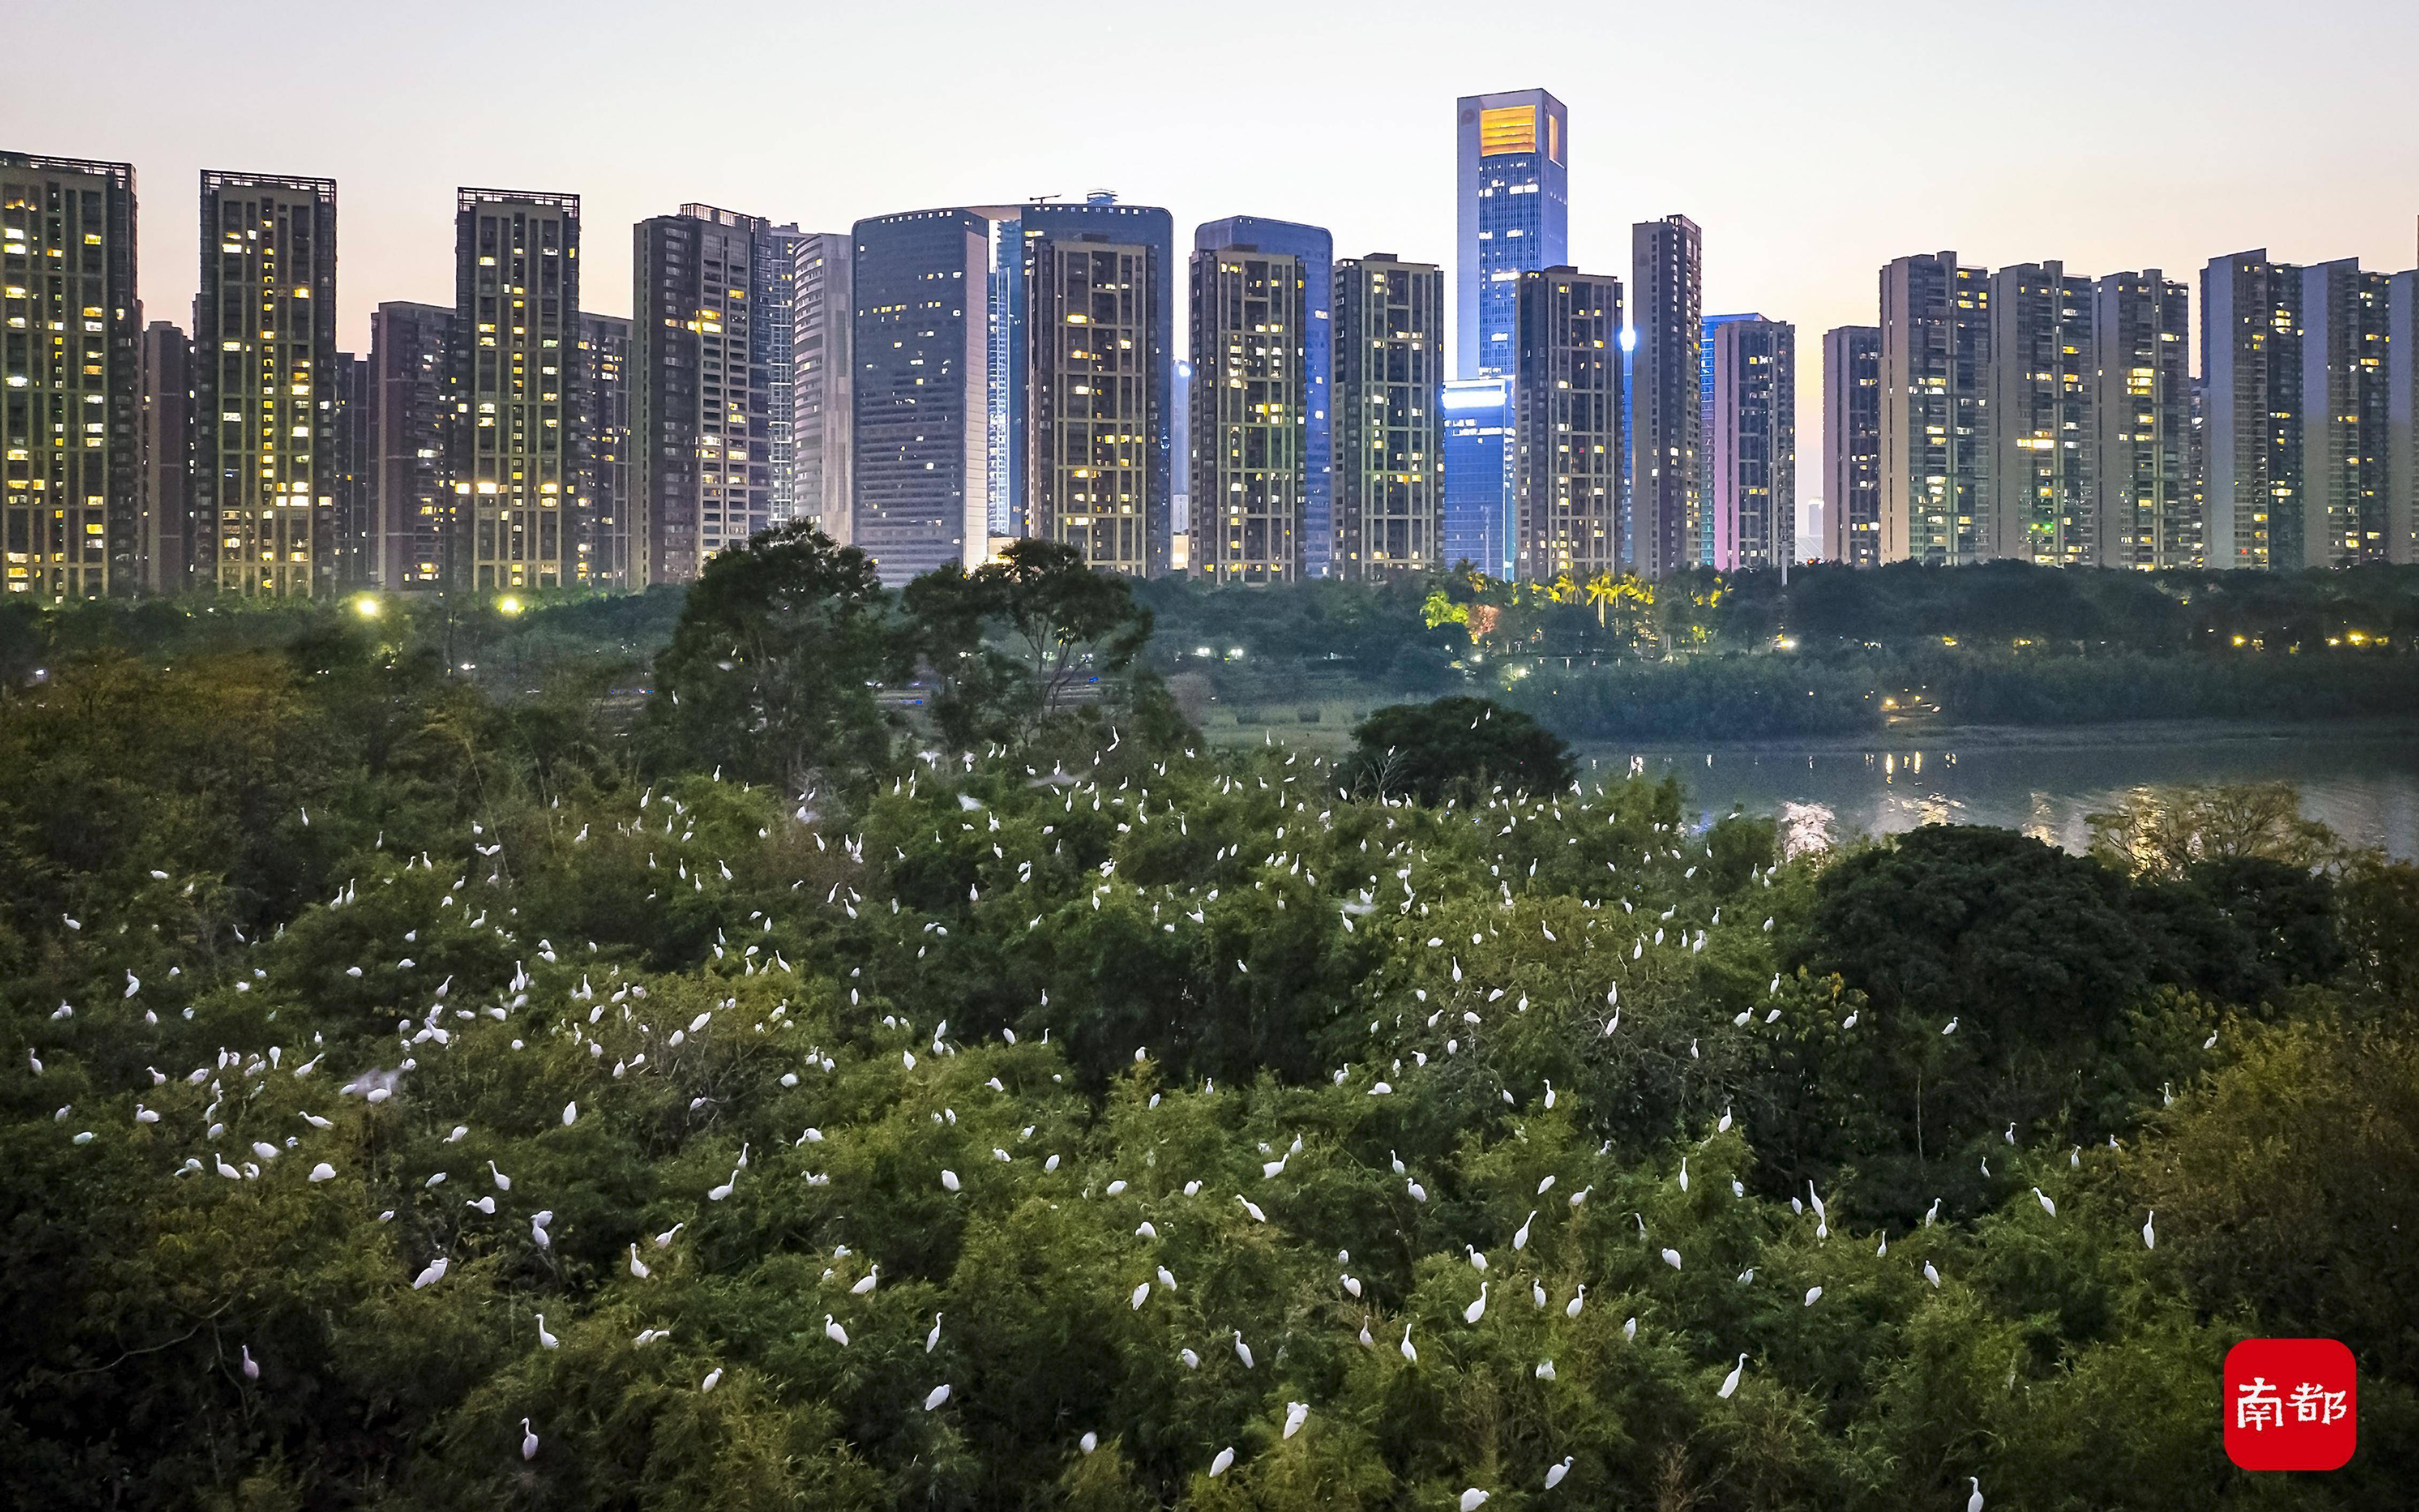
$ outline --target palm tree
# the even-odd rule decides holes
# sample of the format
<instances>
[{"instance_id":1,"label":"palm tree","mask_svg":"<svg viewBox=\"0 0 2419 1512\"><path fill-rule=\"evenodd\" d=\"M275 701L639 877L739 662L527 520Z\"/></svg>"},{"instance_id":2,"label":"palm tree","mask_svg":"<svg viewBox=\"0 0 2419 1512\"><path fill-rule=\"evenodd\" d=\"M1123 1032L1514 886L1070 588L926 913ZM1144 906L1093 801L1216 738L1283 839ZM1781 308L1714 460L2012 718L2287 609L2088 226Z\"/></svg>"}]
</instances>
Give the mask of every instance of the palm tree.
<instances>
[{"instance_id":1,"label":"palm tree","mask_svg":"<svg viewBox=\"0 0 2419 1512\"><path fill-rule=\"evenodd\" d=\"M1586 582L1585 593L1588 600L1597 608L1600 628L1605 625L1607 606L1617 596L1619 591L1610 571L1600 571Z\"/></svg>"}]
</instances>

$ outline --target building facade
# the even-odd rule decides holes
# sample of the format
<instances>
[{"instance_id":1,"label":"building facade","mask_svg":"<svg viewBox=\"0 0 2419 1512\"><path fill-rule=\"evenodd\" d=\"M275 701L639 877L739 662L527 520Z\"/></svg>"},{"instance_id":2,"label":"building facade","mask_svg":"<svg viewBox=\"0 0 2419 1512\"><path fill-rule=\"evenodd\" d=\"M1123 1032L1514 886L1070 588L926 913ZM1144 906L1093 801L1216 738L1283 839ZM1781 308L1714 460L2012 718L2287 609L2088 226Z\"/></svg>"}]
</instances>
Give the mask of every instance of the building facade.
<instances>
[{"instance_id":1,"label":"building facade","mask_svg":"<svg viewBox=\"0 0 2419 1512\"><path fill-rule=\"evenodd\" d=\"M1880 438L1881 387L1881 332L1878 326L1842 326L1826 332L1824 338L1824 559L1868 568L1882 562Z\"/></svg>"},{"instance_id":2,"label":"building facade","mask_svg":"<svg viewBox=\"0 0 2419 1512\"><path fill-rule=\"evenodd\" d=\"M796 240L793 292L792 427L793 440L792 517L813 519L833 541L845 545L853 541L852 478L851 332L854 322L851 272L853 258L849 236L838 233L806 233Z\"/></svg>"},{"instance_id":3,"label":"building facade","mask_svg":"<svg viewBox=\"0 0 2419 1512\"><path fill-rule=\"evenodd\" d=\"M138 437L141 312L136 287L136 193L132 165L0 151L0 555L7 590L48 601L131 594L139 589L140 479Z\"/></svg>"},{"instance_id":4,"label":"building facade","mask_svg":"<svg viewBox=\"0 0 2419 1512\"><path fill-rule=\"evenodd\" d=\"M576 509L587 522L592 548L592 581L617 593L638 591L633 561L632 522L634 509L631 372L632 320L583 312L579 315L579 380L574 410L578 460Z\"/></svg>"},{"instance_id":5,"label":"building facade","mask_svg":"<svg viewBox=\"0 0 2419 1512\"><path fill-rule=\"evenodd\" d=\"M138 417L139 522L135 569L142 593L173 594L186 590L186 535L190 503L191 341L173 322L152 321L144 330L140 350L141 378Z\"/></svg>"},{"instance_id":6,"label":"building facade","mask_svg":"<svg viewBox=\"0 0 2419 1512\"><path fill-rule=\"evenodd\" d=\"M1711 564L1723 570L1786 569L1796 555L1795 327L1785 322L1751 317L1727 320L1712 329L1714 400L1705 445L1711 461L1707 511L1712 526Z\"/></svg>"},{"instance_id":7,"label":"building facade","mask_svg":"<svg viewBox=\"0 0 2419 1512\"><path fill-rule=\"evenodd\" d=\"M2297 568L2303 564L2302 269L2270 261L2264 248L2211 260L2201 278L2205 561L2211 569Z\"/></svg>"},{"instance_id":8,"label":"building facade","mask_svg":"<svg viewBox=\"0 0 2419 1512\"><path fill-rule=\"evenodd\" d=\"M988 548L990 353L988 316L989 225L986 217L965 209L932 209L858 221L853 230L853 543L874 559L884 583L895 586L951 561L978 565Z\"/></svg>"},{"instance_id":9,"label":"building facade","mask_svg":"<svg viewBox=\"0 0 2419 1512\"><path fill-rule=\"evenodd\" d=\"M995 357L991 384L990 529L995 536L1040 536L1078 548L1094 566L1132 576L1158 576L1168 570L1172 533L1173 221L1163 208L1121 204L1106 190L1081 200L980 208L992 224L992 330Z\"/></svg>"},{"instance_id":10,"label":"building facade","mask_svg":"<svg viewBox=\"0 0 2419 1512\"><path fill-rule=\"evenodd\" d=\"M1992 442L1993 537L1988 554L2051 565L2088 565L2097 562L2101 541L2094 465L2098 448L2095 310L2091 279L2068 274L2060 262L2003 266L1989 280L1991 335L1985 413Z\"/></svg>"},{"instance_id":11,"label":"building facade","mask_svg":"<svg viewBox=\"0 0 2419 1512\"><path fill-rule=\"evenodd\" d=\"M1332 558L1334 577L1368 580L1429 570L1443 564L1444 428L1439 404L1443 378L1443 275L1436 265L1402 261L1387 253L1337 262L1333 278L1335 479Z\"/></svg>"},{"instance_id":12,"label":"building facade","mask_svg":"<svg viewBox=\"0 0 2419 1512\"><path fill-rule=\"evenodd\" d=\"M1443 566L1456 569L1466 565L1493 578L1510 579L1515 572L1518 540L1513 463L1515 459L1513 380L1503 376L1446 381L1439 400L1444 424Z\"/></svg>"},{"instance_id":13,"label":"building facade","mask_svg":"<svg viewBox=\"0 0 2419 1512\"><path fill-rule=\"evenodd\" d=\"M778 343L764 338L758 328L773 300L759 274L787 262L762 252L774 228L761 218L691 203L677 214L642 221L634 229L634 311L630 357L633 485L631 588L692 581L714 554L746 541L773 523L772 379L766 355L778 345L788 362L786 328ZM789 284L779 287L785 309Z\"/></svg>"},{"instance_id":14,"label":"building facade","mask_svg":"<svg viewBox=\"0 0 2419 1512\"><path fill-rule=\"evenodd\" d=\"M1618 508L1625 468L1620 333L1624 325L1621 280L1557 266L1521 276L1518 355L1514 390L1514 484L1517 505L1516 576L1527 581L1550 583L1566 577L1576 582L1621 569Z\"/></svg>"},{"instance_id":15,"label":"building facade","mask_svg":"<svg viewBox=\"0 0 2419 1512\"><path fill-rule=\"evenodd\" d=\"M1534 89L1458 98L1456 104L1456 240L1453 378L1510 376L1516 363L1519 279L1526 273L1567 263L1567 114L1564 105L1546 90Z\"/></svg>"},{"instance_id":16,"label":"building facade","mask_svg":"<svg viewBox=\"0 0 2419 1512\"><path fill-rule=\"evenodd\" d=\"M1298 548L1302 575L1317 578L1329 576L1333 523L1332 315L1333 247L1331 233L1320 227L1255 216L1237 216L1204 224L1195 230L1195 253L1240 246L1294 257L1301 267L1306 291L1301 340L1304 369L1303 462L1305 474L1302 523L1304 532Z\"/></svg>"},{"instance_id":17,"label":"building facade","mask_svg":"<svg viewBox=\"0 0 2419 1512\"><path fill-rule=\"evenodd\" d=\"M2419 271L2405 271L2390 277L2388 302L2388 439L2387 556L2396 563L2419 562Z\"/></svg>"},{"instance_id":18,"label":"building facade","mask_svg":"<svg viewBox=\"0 0 2419 1512\"><path fill-rule=\"evenodd\" d=\"M1636 345L1631 356L1630 409L1632 458L1630 536L1626 549L1626 563L1642 577L1658 578L1703 563L1705 527L1701 489L1703 479L1703 340L1701 278L1702 236L1695 223L1681 215L1634 225L1631 296Z\"/></svg>"},{"instance_id":19,"label":"building facade","mask_svg":"<svg viewBox=\"0 0 2419 1512\"><path fill-rule=\"evenodd\" d=\"M195 588L246 596L305 596L335 591L337 571L335 448L336 189L333 179L205 171L201 177L199 285L195 301L191 557Z\"/></svg>"},{"instance_id":20,"label":"building facade","mask_svg":"<svg viewBox=\"0 0 2419 1512\"><path fill-rule=\"evenodd\" d=\"M1196 249L1191 266L1192 443L1194 452L1191 487L1191 568L1214 582L1260 584L1298 580L1306 576L1304 538L1308 532L1310 373L1305 332L1310 307L1309 270L1300 257L1246 244Z\"/></svg>"},{"instance_id":21,"label":"building facade","mask_svg":"<svg viewBox=\"0 0 2419 1512\"><path fill-rule=\"evenodd\" d=\"M372 346L368 378L370 483L375 538L370 556L370 582L390 591L438 591L456 582L468 559L459 551L463 501L455 487L456 434L463 403L454 392L460 355L456 313L454 307L390 301L377 306L372 316Z\"/></svg>"},{"instance_id":22,"label":"building facade","mask_svg":"<svg viewBox=\"0 0 2419 1512\"><path fill-rule=\"evenodd\" d=\"M332 380L334 427L330 457L333 520L325 554L331 568L331 587L338 592L372 585L376 542L375 455L371 433L372 393L370 363L341 349L335 355Z\"/></svg>"},{"instance_id":23,"label":"building facade","mask_svg":"<svg viewBox=\"0 0 2419 1512\"><path fill-rule=\"evenodd\" d=\"M2202 542L2192 461L2193 396L2190 364L2189 293L2185 285L2150 270L2103 276L2094 284L2093 354L2097 445L2093 465L2095 559L2100 565L2151 570L2201 566Z\"/></svg>"},{"instance_id":24,"label":"building facade","mask_svg":"<svg viewBox=\"0 0 2419 1512\"><path fill-rule=\"evenodd\" d=\"M1984 560L1992 549L1991 456L1986 398L1990 352L1990 296L1985 270L1959 265L1953 252L1900 258L1881 270L1881 409L1880 413L1881 562L1913 560L1938 566Z\"/></svg>"},{"instance_id":25,"label":"building facade","mask_svg":"<svg viewBox=\"0 0 2419 1512\"><path fill-rule=\"evenodd\" d=\"M457 193L455 317L459 337L454 383L457 408L454 481L462 539L454 586L479 593L574 587L591 580L585 527L573 506L576 451L567 423L570 396L577 389L580 204L578 195L468 188Z\"/></svg>"},{"instance_id":26,"label":"building facade","mask_svg":"<svg viewBox=\"0 0 2419 1512\"><path fill-rule=\"evenodd\" d=\"M2303 443L2303 479L2300 563L2308 567L2339 567L2389 560L2390 276L2363 270L2355 258L2305 266L2302 271Z\"/></svg>"}]
</instances>

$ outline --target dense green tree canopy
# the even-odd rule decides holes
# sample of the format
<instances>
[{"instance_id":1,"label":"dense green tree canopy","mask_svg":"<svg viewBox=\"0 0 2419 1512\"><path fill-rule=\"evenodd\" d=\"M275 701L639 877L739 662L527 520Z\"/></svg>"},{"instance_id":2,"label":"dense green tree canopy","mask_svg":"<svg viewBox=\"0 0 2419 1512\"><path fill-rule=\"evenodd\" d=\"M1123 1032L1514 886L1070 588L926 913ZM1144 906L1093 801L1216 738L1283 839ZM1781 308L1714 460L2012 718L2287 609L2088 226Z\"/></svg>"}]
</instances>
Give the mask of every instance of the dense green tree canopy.
<instances>
[{"instance_id":1,"label":"dense green tree canopy","mask_svg":"<svg viewBox=\"0 0 2419 1512\"><path fill-rule=\"evenodd\" d=\"M1483 699L1456 696L1421 705L1393 705L1375 711L1352 732L1357 745L1346 769L1347 781L1379 797L1408 795L1431 805L1455 795L1468 800L1498 786L1521 794L1544 793L1570 786L1577 769L1567 745L1527 715Z\"/></svg>"}]
</instances>

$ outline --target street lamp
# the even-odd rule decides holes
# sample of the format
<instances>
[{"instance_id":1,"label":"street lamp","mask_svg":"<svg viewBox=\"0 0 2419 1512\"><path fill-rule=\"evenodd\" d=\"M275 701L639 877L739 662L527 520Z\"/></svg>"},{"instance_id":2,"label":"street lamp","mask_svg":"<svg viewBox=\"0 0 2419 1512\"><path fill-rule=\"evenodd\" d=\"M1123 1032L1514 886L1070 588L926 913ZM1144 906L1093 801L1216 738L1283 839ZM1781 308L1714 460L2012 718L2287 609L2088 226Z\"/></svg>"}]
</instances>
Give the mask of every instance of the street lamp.
<instances>
[{"instance_id":1,"label":"street lamp","mask_svg":"<svg viewBox=\"0 0 2419 1512\"><path fill-rule=\"evenodd\" d=\"M375 619L382 612L382 607L378 599L372 595L363 594L357 597L353 602L353 609L358 615L365 619Z\"/></svg>"},{"instance_id":2,"label":"street lamp","mask_svg":"<svg viewBox=\"0 0 2419 1512\"><path fill-rule=\"evenodd\" d=\"M524 607L522 601L516 596L507 595L499 599L497 606L499 611L507 616L515 616L522 612Z\"/></svg>"}]
</instances>

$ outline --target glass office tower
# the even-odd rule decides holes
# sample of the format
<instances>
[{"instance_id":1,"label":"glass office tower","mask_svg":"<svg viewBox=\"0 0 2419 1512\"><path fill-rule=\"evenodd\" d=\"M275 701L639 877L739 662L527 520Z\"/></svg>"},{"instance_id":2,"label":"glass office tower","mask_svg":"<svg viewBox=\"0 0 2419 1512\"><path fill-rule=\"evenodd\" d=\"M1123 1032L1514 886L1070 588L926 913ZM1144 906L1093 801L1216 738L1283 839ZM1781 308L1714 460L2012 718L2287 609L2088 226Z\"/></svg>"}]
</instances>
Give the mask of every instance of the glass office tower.
<instances>
[{"instance_id":1,"label":"glass office tower","mask_svg":"<svg viewBox=\"0 0 2419 1512\"><path fill-rule=\"evenodd\" d=\"M853 541L875 560L883 582L894 588L949 561L978 564L988 552L989 382L993 368L988 301L990 224L978 210L941 208L874 217L855 224L852 275Z\"/></svg>"},{"instance_id":2,"label":"glass office tower","mask_svg":"<svg viewBox=\"0 0 2419 1512\"><path fill-rule=\"evenodd\" d=\"M1493 578L1511 578L1516 535L1512 514L1512 380L1505 377L1446 381L1441 400L1445 466L1442 564L1451 569L1466 564Z\"/></svg>"},{"instance_id":3,"label":"glass office tower","mask_svg":"<svg viewBox=\"0 0 2419 1512\"><path fill-rule=\"evenodd\" d=\"M1303 359L1303 496L1299 566L1302 576L1323 578L1331 575L1333 517L1332 331L1333 242L1327 229L1255 216L1235 216L1205 224L1196 228L1195 255L1224 248L1246 248L1294 258L1301 266L1305 292L1302 345ZM1204 371L1197 348L1193 359L1197 371Z\"/></svg>"},{"instance_id":4,"label":"glass office tower","mask_svg":"<svg viewBox=\"0 0 2419 1512\"><path fill-rule=\"evenodd\" d=\"M1564 104L1542 88L1467 97L1457 100L1456 260L1455 270L1455 376L1464 378L1511 374L1517 359L1518 284L1521 274L1567 263L1567 121Z\"/></svg>"}]
</instances>

